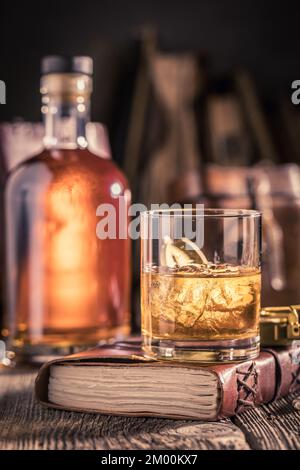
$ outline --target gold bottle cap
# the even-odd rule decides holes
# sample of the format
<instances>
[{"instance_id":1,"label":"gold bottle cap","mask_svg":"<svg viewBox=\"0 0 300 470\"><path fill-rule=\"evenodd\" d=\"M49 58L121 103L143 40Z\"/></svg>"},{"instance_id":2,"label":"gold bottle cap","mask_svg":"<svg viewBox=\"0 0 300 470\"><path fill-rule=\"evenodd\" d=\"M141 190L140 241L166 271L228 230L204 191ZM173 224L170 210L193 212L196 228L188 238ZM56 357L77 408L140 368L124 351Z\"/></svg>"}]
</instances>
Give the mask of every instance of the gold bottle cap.
<instances>
[{"instance_id":1,"label":"gold bottle cap","mask_svg":"<svg viewBox=\"0 0 300 470\"><path fill-rule=\"evenodd\" d=\"M66 57L62 56L47 56L42 59L41 68L42 73L40 90L43 97L43 104L47 105L48 101L56 97L66 102L72 102L83 103L88 98L92 91L93 60L89 57L83 56Z\"/></svg>"}]
</instances>

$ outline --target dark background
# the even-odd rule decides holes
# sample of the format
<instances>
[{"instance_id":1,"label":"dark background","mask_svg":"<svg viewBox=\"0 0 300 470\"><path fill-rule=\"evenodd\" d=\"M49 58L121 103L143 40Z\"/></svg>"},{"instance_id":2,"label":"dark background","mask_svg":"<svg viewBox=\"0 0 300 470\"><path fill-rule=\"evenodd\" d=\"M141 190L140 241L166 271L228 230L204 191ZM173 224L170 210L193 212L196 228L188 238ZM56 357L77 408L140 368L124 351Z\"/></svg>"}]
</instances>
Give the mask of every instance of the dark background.
<instances>
[{"instance_id":1,"label":"dark background","mask_svg":"<svg viewBox=\"0 0 300 470\"><path fill-rule=\"evenodd\" d=\"M155 26L159 33L161 48L173 50L200 50L208 53L214 73L226 73L239 66L246 67L255 79L259 92L267 99L283 94L290 94L291 81L300 77L299 40L300 2L292 1L230 0L164 1L121 0L45 1L20 2L12 1L1 2L0 78L7 83L7 104L0 107L0 121L11 120L17 117L35 121L40 119L39 75L40 59L45 54L89 54L95 59L95 89L93 100L92 116L94 120L102 120L111 126L111 103L105 103L105 96L114 94L118 102L123 101L130 92L131 72L135 62L134 38L138 36L140 26L145 25ZM110 81L109 69L112 64L120 68L121 81L116 85ZM125 86L120 88L120 82Z\"/></svg>"}]
</instances>

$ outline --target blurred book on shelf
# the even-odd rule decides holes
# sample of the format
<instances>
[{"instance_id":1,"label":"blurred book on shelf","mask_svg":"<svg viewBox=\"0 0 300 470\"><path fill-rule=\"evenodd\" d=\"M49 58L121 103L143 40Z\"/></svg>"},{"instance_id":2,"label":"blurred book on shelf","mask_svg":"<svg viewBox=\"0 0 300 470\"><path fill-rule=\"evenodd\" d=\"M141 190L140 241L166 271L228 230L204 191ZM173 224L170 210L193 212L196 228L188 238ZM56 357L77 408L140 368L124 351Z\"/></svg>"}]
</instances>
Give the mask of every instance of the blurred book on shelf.
<instances>
[{"instance_id":1,"label":"blurred book on shelf","mask_svg":"<svg viewBox=\"0 0 300 470\"><path fill-rule=\"evenodd\" d=\"M274 131L273 135L279 148L282 161L293 162L300 164L300 110L298 105L298 107L293 104L289 98L282 98L279 102L277 108L273 113L272 117L276 124L274 127Z\"/></svg>"},{"instance_id":2,"label":"blurred book on shelf","mask_svg":"<svg viewBox=\"0 0 300 470\"><path fill-rule=\"evenodd\" d=\"M246 165L251 163L253 159L251 143L244 112L241 101L237 93L234 82L230 77L218 80L210 81L206 95L204 106L202 113L202 133L200 127L201 136L203 143L205 159L207 161L225 166L230 165Z\"/></svg>"}]
</instances>

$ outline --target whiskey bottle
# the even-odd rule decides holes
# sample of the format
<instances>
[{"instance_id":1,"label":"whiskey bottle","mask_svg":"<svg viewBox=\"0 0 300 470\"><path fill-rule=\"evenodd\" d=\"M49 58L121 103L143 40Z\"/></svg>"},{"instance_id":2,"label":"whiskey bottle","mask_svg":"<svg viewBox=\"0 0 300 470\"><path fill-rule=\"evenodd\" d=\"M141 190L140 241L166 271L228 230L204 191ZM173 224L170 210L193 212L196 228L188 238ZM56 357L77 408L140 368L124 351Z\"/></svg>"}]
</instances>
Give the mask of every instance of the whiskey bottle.
<instances>
[{"instance_id":1,"label":"whiskey bottle","mask_svg":"<svg viewBox=\"0 0 300 470\"><path fill-rule=\"evenodd\" d=\"M50 56L42 60L41 94L45 128L44 147L42 152L19 165L9 176L5 193L6 241L6 264L7 306L4 333L8 338L8 347L27 360L43 360L47 357L74 351L96 343L100 341L125 337L129 332L130 241L128 236L118 237L119 229L126 234L128 221L127 210L130 199L130 192L125 177L112 161L93 154L89 149L85 131L89 116L93 63L90 57L77 57L69 58ZM115 218L117 236L99 237L96 232L99 221L99 207L104 204L112 208ZM124 211L123 217L119 217L120 206Z\"/></svg>"}]
</instances>

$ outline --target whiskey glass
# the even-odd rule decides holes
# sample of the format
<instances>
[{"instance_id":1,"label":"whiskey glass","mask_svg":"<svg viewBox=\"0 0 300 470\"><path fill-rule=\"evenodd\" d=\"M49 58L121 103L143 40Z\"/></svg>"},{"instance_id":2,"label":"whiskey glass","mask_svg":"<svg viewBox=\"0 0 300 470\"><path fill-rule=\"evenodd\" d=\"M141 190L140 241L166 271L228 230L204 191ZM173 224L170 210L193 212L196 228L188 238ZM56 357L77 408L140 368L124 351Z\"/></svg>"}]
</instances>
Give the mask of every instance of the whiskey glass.
<instances>
[{"instance_id":1,"label":"whiskey glass","mask_svg":"<svg viewBox=\"0 0 300 470\"><path fill-rule=\"evenodd\" d=\"M141 212L141 304L143 349L146 356L169 360L211 362L226 362L247 360L256 357L259 352L259 326L261 279L261 213L253 210L201 209L190 209L156 210Z\"/></svg>"}]
</instances>

